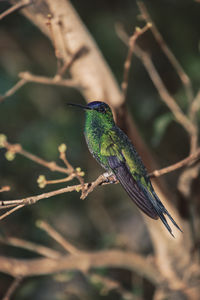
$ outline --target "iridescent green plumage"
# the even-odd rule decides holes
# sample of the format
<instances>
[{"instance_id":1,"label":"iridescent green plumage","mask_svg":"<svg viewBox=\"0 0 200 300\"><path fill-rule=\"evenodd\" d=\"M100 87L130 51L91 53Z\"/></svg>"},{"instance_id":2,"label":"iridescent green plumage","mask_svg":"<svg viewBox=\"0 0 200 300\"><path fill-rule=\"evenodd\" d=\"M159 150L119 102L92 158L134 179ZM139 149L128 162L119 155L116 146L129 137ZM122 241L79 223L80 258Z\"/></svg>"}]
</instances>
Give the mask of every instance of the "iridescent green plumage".
<instances>
[{"instance_id":1,"label":"iridescent green plumage","mask_svg":"<svg viewBox=\"0 0 200 300\"><path fill-rule=\"evenodd\" d=\"M87 106L75 105L84 108L86 112L86 117L84 134L90 151L94 157L101 165L104 168L109 172L113 173L119 181L130 197L142 211L150 217L154 219L160 218L168 230L173 236L172 231L164 215L165 214L169 217L173 224L180 230L181 230L161 202L155 192L149 179L145 168L140 158L131 142L122 130L119 129L115 124L111 110L107 104L103 102L96 101L88 104Z\"/></svg>"}]
</instances>

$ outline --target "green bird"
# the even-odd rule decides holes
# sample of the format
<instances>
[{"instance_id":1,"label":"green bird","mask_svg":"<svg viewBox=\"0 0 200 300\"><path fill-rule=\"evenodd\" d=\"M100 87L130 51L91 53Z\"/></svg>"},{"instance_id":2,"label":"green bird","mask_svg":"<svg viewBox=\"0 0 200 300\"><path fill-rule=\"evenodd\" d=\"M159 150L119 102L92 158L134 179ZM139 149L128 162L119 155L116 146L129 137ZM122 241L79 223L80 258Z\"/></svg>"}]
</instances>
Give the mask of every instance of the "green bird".
<instances>
[{"instance_id":1,"label":"green bird","mask_svg":"<svg viewBox=\"0 0 200 300\"><path fill-rule=\"evenodd\" d=\"M156 194L149 178L145 167L140 157L126 134L115 124L112 112L110 108L105 102L95 101L86 105L74 104L67 104L85 109L86 114L85 127L84 132L86 141L89 149L93 156L102 167L110 174L114 175L115 177L120 183L129 196L142 211L151 218L157 220L159 217L172 236L174 237L172 230L167 221L164 215L167 215L173 224L181 231L179 227L162 203Z\"/></svg>"}]
</instances>

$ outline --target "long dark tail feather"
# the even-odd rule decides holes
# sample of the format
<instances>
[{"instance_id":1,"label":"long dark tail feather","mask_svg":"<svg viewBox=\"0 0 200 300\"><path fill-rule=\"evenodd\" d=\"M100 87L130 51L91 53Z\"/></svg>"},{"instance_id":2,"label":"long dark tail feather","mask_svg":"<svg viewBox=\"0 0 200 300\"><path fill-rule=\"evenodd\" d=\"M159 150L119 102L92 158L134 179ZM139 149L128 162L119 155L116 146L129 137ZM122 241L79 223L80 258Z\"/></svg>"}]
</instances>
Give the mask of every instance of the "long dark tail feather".
<instances>
[{"instance_id":1,"label":"long dark tail feather","mask_svg":"<svg viewBox=\"0 0 200 300\"><path fill-rule=\"evenodd\" d=\"M166 214L169 218L176 228L182 232L183 232L176 222L175 221L167 210L162 203L156 194L154 190L152 190L152 193L155 198L157 201L158 206L158 210L155 208L159 215L159 216L164 224L171 234L173 237L172 231L171 233L171 229L170 227L166 220L166 219L163 214ZM168 229L170 228L170 230Z\"/></svg>"},{"instance_id":2,"label":"long dark tail feather","mask_svg":"<svg viewBox=\"0 0 200 300\"><path fill-rule=\"evenodd\" d=\"M162 203L159 198L156 194L152 187L151 191L152 195L149 192L139 181L138 184L143 191L145 193L149 200L152 204L156 212L163 223L171 235L174 237L172 230L165 217L164 214L166 214L174 225L178 229L182 232L182 231L180 228L169 213Z\"/></svg>"},{"instance_id":3,"label":"long dark tail feather","mask_svg":"<svg viewBox=\"0 0 200 300\"><path fill-rule=\"evenodd\" d=\"M162 212L161 212L156 209L157 212L161 220L171 235L175 238L175 237L172 232L172 230L167 221L165 217Z\"/></svg>"},{"instance_id":4,"label":"long dark tail feather","mask_svg":"<svg viewBox=\"0 0 200 300\"><path fill-rule=\"evenodd\" d=\"M160 218L166 228L173 237L174 237L172 230L165 217L164 214L166 214L174 225L182 232L180 228L176 223L164 206L156 194L152 186L150 192L139 180L137 181L135 180L129 170L125 162L120 161L116 156L108 156L108 161L109 165L116 177L120 182L123 187L130 197L142 211L150 217L156 219Z\"/></svg>"}]
</instances>

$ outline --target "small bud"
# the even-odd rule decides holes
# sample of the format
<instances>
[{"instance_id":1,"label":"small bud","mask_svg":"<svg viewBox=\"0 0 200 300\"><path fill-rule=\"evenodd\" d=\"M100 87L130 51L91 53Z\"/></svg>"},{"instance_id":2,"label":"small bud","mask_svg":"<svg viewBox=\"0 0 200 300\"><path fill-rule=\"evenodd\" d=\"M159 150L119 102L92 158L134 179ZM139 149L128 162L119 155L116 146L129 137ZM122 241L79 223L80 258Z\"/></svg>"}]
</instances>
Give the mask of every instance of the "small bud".
<instances>
[{"instance_id":1,"label":"small bud","mask_svg":"<svg viewBox=\"0 0 200 300\"><path fill-rule=\"evenodd\" d=\"M10 161L14 160L15 156L15 153L11 151L8 150L5 154L6 159L9 161Z\"/></svg>"},{"instance_id":2,"label":"small bud","mask_svg":"<svg viewBox=\"0 0 200 300\"><path fill-rule=\"evenodd\" d=\"M150 22L147 23L148 28L151 28L152 27L152 23Z\"/></svg>"},{"instance_id":3,"label":"small bud","mask_svg":"<svg viewBox=\"0 0 200 300\"><path fill-rule=\"evenodd\" d=\"M78 186L74 189L78 192L79 192L81 188L82 187L78 187Z\"/></svg>"},{"instance_id":4,"label":"small bud","mask_svg":"<svg viewBox=\"0 0 200 300\"><path fill-rule=\"evenodd\" d=\"M6 135L2 134L0 134L0 148L3 148L5 145L5 141L6 143L7 139Z\"/></svg>"},{"instance_id":5,"label":"small bud","mask_svg":"<svg viewBox=\"0 0 200 300\"><path fill-rule=\"evenodd\" d=\"M136 32L140 32L141 30L141 28L139 27L137 27L135 28Z\"/></svg>"},{"instance_id":6,"label":"small bud","mask_svg":"<svg viewBox=\"0 0 200 300\"><path fill-rule=\"evenodd\" d=\"M62 143L64 144L61 144L58 148L59 152L62 153L66 152L67 148L66 144Z\"/></svg>"},{"instance_id":7,"label":"small bud","mask_svg":"<svg viewBox=\"0 0 200 300\"><path fill-rule=\"evenodd\" d=\"M81 172L81 168L79 167L77 167L76 170L78 173Z\"/></svg>"},{"instance_id":8,"label":"small bud","mask_svg":"<svg viewBox=\"0 0 200 300\"><path fill-rule=\"evenodd\" d=\"M40 219L36 220L35 225L40 228L42 223L42 220L38 220Z\"/></svg>"},{"instance_id":9,"label":"small bud","mask_svg":"<svg viewBox=\"0 0 200 300\"><path fill-rule=\"evenodd\" d=\"M79 172L79 175L82 177L86 176L85 175L85 173L86 172L83 171Z\"/></svg>"},{"instance_id":10,"label":"small bud","mask_svg":"<svg viewBox=\"0 0 200 300\"><path fill-rule=\"evenodd\" d=\"M47 182L46 181L46 177L44 175L40 175L37 180L37 182L40 188L44 188L46 186Z\"/></svg>"}]
</instances>

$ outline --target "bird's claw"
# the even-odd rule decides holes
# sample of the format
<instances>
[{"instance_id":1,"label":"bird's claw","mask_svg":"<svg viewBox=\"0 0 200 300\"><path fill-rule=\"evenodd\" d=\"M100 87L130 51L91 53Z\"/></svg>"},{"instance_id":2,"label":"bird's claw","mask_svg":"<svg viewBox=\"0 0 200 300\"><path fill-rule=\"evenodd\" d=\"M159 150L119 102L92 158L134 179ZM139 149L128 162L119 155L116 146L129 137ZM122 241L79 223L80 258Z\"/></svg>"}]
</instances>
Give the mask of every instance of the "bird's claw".
<instances>
[{"instance_id":1,"label":"bird's claw","mask_svg":"<svg viewBox=\"0 0 200 300\"><path fill-rule=\"evenodd\" d=\"M105 172L103 175L105 179L105 183L112 183L113 184L118 182L118 181L115 176L112 172Z\"/></svg>"}]
</instances>

